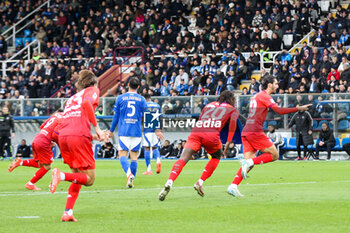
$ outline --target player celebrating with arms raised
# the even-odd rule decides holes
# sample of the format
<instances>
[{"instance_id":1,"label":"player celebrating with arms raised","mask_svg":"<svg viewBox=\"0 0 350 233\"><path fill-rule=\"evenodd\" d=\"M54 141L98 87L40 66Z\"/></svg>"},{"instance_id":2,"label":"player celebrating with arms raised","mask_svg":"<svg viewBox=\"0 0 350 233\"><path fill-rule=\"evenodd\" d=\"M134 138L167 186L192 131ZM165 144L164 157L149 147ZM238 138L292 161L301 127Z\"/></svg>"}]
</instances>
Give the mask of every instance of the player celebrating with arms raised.
<instances>
[{"instance_id":1,"label":"player celebrating with arms raised","mask_svg":"<svg viewBox=\"0 0 350 233\"><path fill-rule=\"evenodd\" d=\"M278 159L278 152L272 141L264 134L263 128L263 124L266 118L269 108L279 114L286 114L294 112L308 110L310 104L292 108L281 108L278 106L270 95L276 92L278 87L278 83L275 77L268 75L262 81L262 91L255 95L250 101L248 118L242 132L243 153L245 158L242 162L242 166L237 173L232 183L228 188L227 191L230 195L236 196L244 196L238 191L238 186L242 180L247 178L247 173L252 169L254 165L272 162ZM257 157L256 156L257 150L264 153Z\"/></svg>"},{"instance_id":2,"label":"player celebrating with arms raised","mask_svg":"<svg viewBox=\"0 0 350 233\"><path fill-rule=\"evenodd\" d=\"M135 178L137 170L137 160L139 152L141 146L142 136L142 117L147 107L145 98L137 93L137 89L139 88L140 82L137 77L132 77L129 82L129 90L128 92L117 97L114 108L115 115L114 115L112 123L109 134L109 137L112 137L115 129L117 125L119 125L118 130L119 141L118 150L119 157L121 165L126 174L127 178L127 187L132 189L133 185L133 181ZM130 150L130 157L131 161L130 165L127 157Z\"/></svg>"},{"instance_id":3,"label":"player celebrating with arms raised","mask_svg":"<svg viewBox=\"0 0 350 233\"><path fill-rule=\"evenodd\" d=\"M234 106L234 94L229 91L223 91L220 95L217 101L210 103L204 107L195 128L194 127L185 145L181 157L173 166L169 178L161 192L160 192L158 197L160 201L164 200L169 192L174 182L179 175L186 164L192 157L192 155L199 151L202 146L213 157L207 164L199 180L195 183L194 188L200 196L204 196L203 187L202 189L203 182L211 176L215 170L223 153L222 150L222 143L220 137L220 133L227 123L229 124L229 129L227 142L233 141L232 140L236 131L237 121L239 116L239 112ZM226 154L228 150L228 143L226 143L224 154ZM204 125L209 122L210 127L200 127Z\"/></svg>"},{"instance_id":4,"label":"player celebrating with arms raised","mask_svg":"<svg viewBox=\"0 0 350 233\"><path fill-rule=\"evenodd\" d=\"M97 77L91 71L85 70L80 71L78 80L76 85L79 92L69 98L65 107L58 139L60 148L64 163L68 164L73 173L65 173L56 168L52 171L52 181L50 187L50 192L55 193L58 184L62 181L66 181L71 182L68 193L65 211L62 217L62 221L77 221L73 215L73 208L79 194L82 185L89 186L93 185L95 178L95 161L91 143L92 139L104 138L105 136L98 126L94 111L98 105L100 92L97 87L98 83ZM92 136L90 130L90 122L94 126L97 136Z\"/></svg>"},{"instance_id":5,"label":"player celebrating with arms raised","mask_svg":"<svg viewBox=\"0 0 350 233\"><path fill-rule=\"evenodd\" d=\"M153 175L151 168L151 162L152 154L155 156L157 163L156 173L160 174L161 170L161 166L160 155L158 147L159 142L165 138L160 130L161 124L160 120L161 112L159 104L152 102L150 94L145 94L144 97L147 103L147 109L145 114L150 114L152 117L150 125L146 122L144 126L144 130L143 145L145 150L144 154L147 171L142 174L145 175ZM146 119L143 120L146 121Z\"/></svg>"}]
</instances>

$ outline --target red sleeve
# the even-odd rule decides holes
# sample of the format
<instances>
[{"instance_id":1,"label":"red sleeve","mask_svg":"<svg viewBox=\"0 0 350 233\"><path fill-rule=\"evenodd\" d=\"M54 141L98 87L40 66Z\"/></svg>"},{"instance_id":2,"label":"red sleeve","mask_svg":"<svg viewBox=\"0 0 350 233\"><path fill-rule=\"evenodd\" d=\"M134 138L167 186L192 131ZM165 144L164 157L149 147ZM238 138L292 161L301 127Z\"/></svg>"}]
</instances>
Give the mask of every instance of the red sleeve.
<instances>
[{"instance_id":1,"label":"red sleeve","mask_svg":"<svg viewBox=\"0 0 350 233\"><path fill-rule=\"evenodd\" d=\"M48 118L40 127L40 129L43 129L51 118L52 116Z\"/></svg>"},{"instance_id":2,"label":"red sleeve","mask_svg":"<svg viewBox=\"0 0 350 233\"><path fill-rule=\"evenodd\" d=\"M281 115L285 114L294 113L292 112L296 112L299 110L295 107L293 108L282 108L277 105L278 104L274 104L271 108L272 110Z\"/></svg>"},{"instance_id":3,"label":"red sleeve","mask_svg":"<svg viewBox=\"0 0 350 233\"><path fill-rule=\"evenodd\" d=\"M85 98L83 101L82 106L85 111L87 116L89 120L93 125L94 126L98 125L97 124L97 122L96 117L94 113L94 109L92 104L89 100Z\"/></svg>"},{"instance_id":4,"label":"red sleeve","mask_svg":"<svg viewBox=\"0 0 350 233\"><path fill-rule=\"evenodd\" d=\"M88 100L91 104L93 107L93 109L97 109L96 108L99 104L99 98L100 92L98 88L94 87L91 87L87 89L84 95L84 97L83 101Z\"/></svg>"},{"instance_id":5,"label":"red sleeve","mask_svg":"<svg viewBox=\"0 0 350 233\"><path fill-rule=\"evenodd\" d=\"M325 81L329 81L332 74L330 72L327 77L327 80Z\"/></svg>"},{"instance_id":6,"label":"red sleeve","mask_svg":"<svg viewBox=\"0 0 350 233\"><path fill-rule=\"evenodd\" d=\"M230 117L229 130L227 141L228 142L232 142L233 137L235 133L237 125L237 120L239 116L239 114L237 110L235 110L231 115Z\"/></svg>"}]
</instances>

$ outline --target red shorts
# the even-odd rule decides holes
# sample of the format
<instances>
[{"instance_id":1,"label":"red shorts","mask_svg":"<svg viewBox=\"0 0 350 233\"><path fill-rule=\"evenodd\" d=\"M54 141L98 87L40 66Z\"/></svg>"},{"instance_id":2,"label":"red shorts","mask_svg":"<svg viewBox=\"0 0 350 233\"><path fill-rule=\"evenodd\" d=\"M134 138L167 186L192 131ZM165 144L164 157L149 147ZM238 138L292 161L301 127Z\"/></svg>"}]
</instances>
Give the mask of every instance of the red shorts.
<instances>
[{"instance_id":1,"label":"red shorts","mask_svg":"<svg viewBox=\"0 0 350 233\"><path fill-rule=\"evenodd\" d=\"M64 163L68 164L70 168L76 168L74 169L84 170L95 169L95 163L94 154L92 148L92 144L89 138L82 136L59 136L59 145L61 153Z\"/></svg>"},{"instance_id":2,"label":"red shorts","mask_svg":"<svg viewBox=\"0 0 350 233\"><path fill-rule=\"evenodd\" d=\"M222 144L220 139L220 135L212 135L214 134L209 135L204 133L191 133L184 147L185 148L191 149L195 151L196 152L197 152L201 149L202 145L206 151L210 154L212 154L216 152L222 148Z\"/></svg>"},{"instance_id":3,"label":"red shorts","mask_svg":"<svg viewBox=\"0 0 350 233\"><path fill-rule=\"evenodd\" d=\"M42 134L38 134L34 139L32 143L32 145L33 157L35 161L39 161L42 164L51 164L53 161L53 153L51 149L51 141L43 135Z\"/></svg>"},{"instance_id":4,"label":"red shorts","mask_svg":"<svg viewBox=\"0 0 350 233\"><path fill-rule=\"evenodd\" d=\"M243 153L250 152L256 152L257 150L261 150L272 146L274 145L272 141L262 132L255 132L253 133L246 133L243 135L242 135Z\"/></svg>"}]
</instances>

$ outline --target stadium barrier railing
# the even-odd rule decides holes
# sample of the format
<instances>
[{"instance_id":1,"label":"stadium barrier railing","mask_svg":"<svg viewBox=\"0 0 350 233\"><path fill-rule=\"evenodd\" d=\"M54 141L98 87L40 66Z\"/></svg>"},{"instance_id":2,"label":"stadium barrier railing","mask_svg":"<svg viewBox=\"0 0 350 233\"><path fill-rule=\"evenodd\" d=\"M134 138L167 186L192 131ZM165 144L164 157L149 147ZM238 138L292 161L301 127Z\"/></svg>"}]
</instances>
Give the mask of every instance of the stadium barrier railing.
<instances>
[{"instance_id":1,"label":"stadium barrier railing","mask_svg":"<svg viewBox=\"0 0 350 233\"><path fill-rule=\"evenodd\" d=\"M303 104L313 103L313 105L310 109L310 113L315 121L315 131L320 121L324 120L328 121L333 128L336 134L338 130L338 121L350 119L350 106L346 102L348 99L350 104L350 93L310 93L308 94L280 94L272 95L276 103L282 107L295 107L298 103ZM8 106L12 115L18 120L29 119L36 119L36 117L49 116L55 112L59 108L63 108L65 98L21 99L12 99L0 100L0 106ZM156 96L152 97L153 101L159 103L163 114L175 117L190 115L197 116L201 113L202 108L208 103L216 100L218 96L213 95L207 96L199 96ZM252 95L236 95L236 106L239 111L243 119L248 117L249 103ZM103 113L97 114L105 117L113 115L113 106L117 97L104 97L100 99L100 104ZM267 121L274 121L273 124L276 122L279 128L286 128L293 114L286 115L282 116L270 111L267 117ZM317 103L325 100L329 101L336 100L345 100L345 102L337 103L326 103L321 106ZM344 129L344 122L342 125Z\"/></svg>"}]
</instances>

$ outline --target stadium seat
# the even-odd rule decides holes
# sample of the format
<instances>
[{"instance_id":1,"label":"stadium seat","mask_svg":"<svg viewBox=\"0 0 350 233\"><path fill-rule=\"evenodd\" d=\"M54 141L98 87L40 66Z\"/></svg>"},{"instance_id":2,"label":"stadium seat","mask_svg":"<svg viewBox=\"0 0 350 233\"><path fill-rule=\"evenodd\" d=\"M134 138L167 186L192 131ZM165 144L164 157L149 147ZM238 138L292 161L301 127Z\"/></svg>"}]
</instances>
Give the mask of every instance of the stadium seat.
<instances>
[{"instance_id":1,"label":"stadium seat","mask_svg":"<svg viewBox=\"0 0 350 233\"><path fill-rule=\"evenodd\" d=\"M263 130L267 130L268 123L266 122L268 121L264 121L263 126Z\"/></svg>"},{"instance_id":2,"label":"stadium seat","mask_svg":"<svg viewBox=\"0 0 350 233\"><path fill-rule=\"evenodd\" d=\"M268 124L271 125L276 126L277 125L277 121L273 120L271 122L270 120Z\"/></svg>"},{"instance_id":3,"label":"stadium seat","mask_svg":"<svg viewBox=\"0 0 350 233\"><path fill-rule=\"evenodd\" d=\"M333 129L333 124L331 122L328 124L330 129Z\"/></svg>"},{"instance_id":4,"label":"stadium seat","mask_svg":"<svg viewBox=\"0 0 350 233\"><path fill-rule=\"evenodd\" d=\"M95 147L94 154L95 160L97 157L97 155L98 151L103 147L99 144L96 144Z\"/></svg>"},{"instance_id":5,"label":"stadium seat","mask_svg":"<svg viewBox=\"0 0 350 233\"><path fill-rule=\"evenodd\" d=\"M288 148L288 139L285 137L283 137L284 141L284 145L281 149L287 150Z\"/></svg>"},{"instance_id":6,"label":"stadium seat","mask_svg":"<svg viewBox=\"0 0 350 233\"><path fill-rule=\"evenodd\" d=\"M31 35L31 31L27 29L25 30L24 31L24 36L25 38L30 36Z\"/></svg>"},{"instance_id":7,"label":"stadium seat","mask_svg":"<svg viewBox=\"0 0 350 233\"><path fill-rule=\"evenodd\" d=\"M342 146L345 144L350 143L350 138L343 138L342 141Z\"/></svg>"},{"instance_id":8,"label":"stadium seat","mask_svg":"<svg viewBox=\"0 0 350 233\"><path fill-rule=\"evenodd\" d=\"M291 47L293 43L293 34L286 34L284 35L283 36L283 42L286 47Z\"/></svg>"},{"instance_id":9,"label":"stadium seat","mask_svg":"<svg viewBox=\"0 0 350 233\"><path fill-rule=\"evenodd\" d=\"M335 139L336 143L333 149L334 150L339 150L337 151L342 150L342 147L340 143L340 140L337 136Z\"/></svg>"},{"instance_id":10,"label":"stadium seat","mask_svg":"<svg viewBox=\"0 0 350 233\"><path fill-rule=\"evenodd\" d=\"M296 138L295 137L291 137L289 140L288 145L286 149L287 150L296 150Z\"/></svg>"},{"instance_id":11,"label":"stadium seat","mask_svg":"<svg viewBox=\"0 0 350 233\"><path fill-rule=\"evenodd\" d=\"M30 37L29 38L25 38L24 37L23 42L24 46L28 41L30 43L32 40Z\"/></svg>"},{"instance_id":12,"label":"stadium seat","mask_svg":"<svg viewBox=\"0 0 350 233\"><path fill-rule=\"evenodd\" d=\"M349 121L347 120L341 120L338 125L338 130L347 130L349 127Z\"/></svg>"},{"instance_id":13,"label":"stadium seat","mask_svg":"<svg viewBox=\"0 0 350 233\"><path fill-rule=\"evenodd\" d=\"M342 150L342 146L340 144L340 140L337 136L335 139L335 143L336 141L334 148L333 146L333 150L338 150L336 151ZM319 151L323 151L327 149L324 147L319 149L321 150ZM319 142L319 138L317 138L316 142L316 146Z\"/></svg>"},{"instance_id":14,"label":"stadium seat","mask_svg":"<svg viewBox=\"0 0 350 233\"><path fill-rule=\"evenodd\" d=\"M15 46L18 47L22 46L23 44L23 38L16 38L15 41Z\"/></svg>"},{"instance_id":15,"label":"stadium seat","mask_svg":"<svg viewBox=\"0 0 350 233\"><path fill-rule=\"evenodd\" d=\"M313 120L313 129L317 129L318 125L318 121L317 120Z\"/></svg>"}]
</instances>

